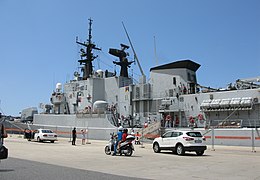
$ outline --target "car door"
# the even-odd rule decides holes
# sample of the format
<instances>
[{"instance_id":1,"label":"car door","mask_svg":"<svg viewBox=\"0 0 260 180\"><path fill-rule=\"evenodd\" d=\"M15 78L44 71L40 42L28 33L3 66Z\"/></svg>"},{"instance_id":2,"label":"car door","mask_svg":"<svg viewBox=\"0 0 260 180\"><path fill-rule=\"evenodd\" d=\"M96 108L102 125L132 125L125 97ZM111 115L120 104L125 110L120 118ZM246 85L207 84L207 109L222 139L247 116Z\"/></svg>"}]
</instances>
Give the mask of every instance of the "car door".
<instances>
[{"instance_id":1,"label":"car door","mask_svg":"<svg viewBox=\"0 0 260 180\"><path fill-rule=\"evenodd\" d=\"M38 131L40 130L36 130L33 132L34 138L32 139L37 140L37 136L38 137L40 132Z\"/></svg>"},{"instance_id":2,"label":"car door","mask_svg":"<svg viewBox=\"0 0 260 180\"><path fill-rule=\"evenodd\" d=\"M166 146L171 147L175 147L176 141L177 135L178 137L178 132L172 131L171 136L168 140L168 145Z\"/></svg>"},{"instance_id":3,"label":"car door","mask_svg":"<svg viewBox=\"0 0 260 180\"><path fill-rule=\"evenodd\" d=\"M169 144L171 137L172 139L171 135L172 137L172 132L166 132L162 137L161 141L161 145L159 146L164 147L169 147L170 144Z\"/></svg>"},{"instance_id":4,"label":"car door","mask_svg":"<svg viewBox=\"0 0 260 180\"><path fill-rule=\"evenodd\" d=\"M180 140L179 141L180 136L184 133L176 131L172 133L171 144L172 147L175 147L176 145Z\"/></svg>"}]
</instances>

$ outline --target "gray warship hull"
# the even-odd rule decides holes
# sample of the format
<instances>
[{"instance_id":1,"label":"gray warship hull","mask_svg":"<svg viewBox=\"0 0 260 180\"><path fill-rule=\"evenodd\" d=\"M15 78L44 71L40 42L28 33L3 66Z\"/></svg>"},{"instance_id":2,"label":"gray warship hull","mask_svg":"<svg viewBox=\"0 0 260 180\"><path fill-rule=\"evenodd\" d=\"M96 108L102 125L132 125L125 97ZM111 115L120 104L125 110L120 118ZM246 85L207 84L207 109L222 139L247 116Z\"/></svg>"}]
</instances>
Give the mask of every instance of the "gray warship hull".
<instances>
[{"instance_id":1,"label":"gray warship hull","mask_svg":"<svg viewBox=\"0 0 260 180\"><path fill-rule=\"evenodd\" d=\"M107 140L109 136L110 138L110 133L116 132L117 128L108 121L105 114L100 114L91 115L82 115L84 114L79 115L73 114L75 115L63 115L43 114L39 114L34 116L34 124L29 126L35 126L42 127L52 129L57 132L60 136L65 137L69 137L71 136L71 132L74 127L76 127L78 132L79 133L81 129L86 129L87 131L87 137L90 139L103 140Z\"/></svg>"}]
</instances>

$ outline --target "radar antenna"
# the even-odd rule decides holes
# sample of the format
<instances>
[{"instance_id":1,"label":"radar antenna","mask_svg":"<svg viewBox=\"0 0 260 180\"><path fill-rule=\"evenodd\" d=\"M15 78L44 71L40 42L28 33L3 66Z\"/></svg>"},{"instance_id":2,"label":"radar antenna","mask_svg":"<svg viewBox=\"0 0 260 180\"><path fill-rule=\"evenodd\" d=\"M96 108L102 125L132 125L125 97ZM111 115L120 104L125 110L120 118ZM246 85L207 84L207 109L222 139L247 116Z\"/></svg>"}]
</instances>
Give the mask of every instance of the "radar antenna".
<instances>
[{"instance_id":1,"label":"radar antenna","mask_svg":"<svg viewBox=\"0 0 260 180\"><path fill-rule=\"evenodd\" d=\"M119 58L119 62L115 61L112 62L115 64L121 66L120 75L120 76L124 77L128 77L128 67L130 67L130 65L135 61L131 61L129 62L127 58L127 57L129 54L124 51L130 47L128 46L123 44L119 44L121 45L121 50L117 49L110 48L109 50L109 54L110 54Z\"/></svg>"}]
</instances>

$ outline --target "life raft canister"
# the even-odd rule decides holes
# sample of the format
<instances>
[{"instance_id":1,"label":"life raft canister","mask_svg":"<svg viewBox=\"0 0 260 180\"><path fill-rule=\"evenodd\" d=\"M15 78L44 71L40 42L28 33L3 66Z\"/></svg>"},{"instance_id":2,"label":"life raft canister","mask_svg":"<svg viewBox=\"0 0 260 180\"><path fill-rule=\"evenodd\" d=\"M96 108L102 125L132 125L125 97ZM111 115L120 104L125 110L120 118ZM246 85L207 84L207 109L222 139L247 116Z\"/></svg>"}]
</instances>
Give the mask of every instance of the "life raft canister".
<instances>
[{"instance_id":1,"label":"life raft canister","mask_svg":"<svg viewBox=\"0 0 260 180\"><path fill-rule=\"evenodd\" d=\"M203 119L204 121L204 118L202 114L198 114L198 120L202 121Z\"/></svg>"},{"instance_id":2,"label":"life raft canister","mask_svg":"<svg viewBox=\"0 0 260 180\"><path fill-rule=\"evenodd\" d=\"M167 115L166 117L166 121L170 121L172 119L170 115Z\"/></svg>"},{"instance_id":3,"label":"life raft canister","mask_svg":"<svg viewBox=\"0 0 260 180\"><path fill-rule=\"evenodd\" d=\"M193 124L195 123L195 121L193 117L191 115L189 118L190 123Z\"/></svg>"},{"instance_id":4,"label":"life raft canister","mask_svg":"<svg viewBox=\"0 0 260 180\"><path fill-rule=\"evenodd\" d=\"M176 116L175 123L177 126L179 124L179 120L178 116Z\"/></svg>"}]
</instances>

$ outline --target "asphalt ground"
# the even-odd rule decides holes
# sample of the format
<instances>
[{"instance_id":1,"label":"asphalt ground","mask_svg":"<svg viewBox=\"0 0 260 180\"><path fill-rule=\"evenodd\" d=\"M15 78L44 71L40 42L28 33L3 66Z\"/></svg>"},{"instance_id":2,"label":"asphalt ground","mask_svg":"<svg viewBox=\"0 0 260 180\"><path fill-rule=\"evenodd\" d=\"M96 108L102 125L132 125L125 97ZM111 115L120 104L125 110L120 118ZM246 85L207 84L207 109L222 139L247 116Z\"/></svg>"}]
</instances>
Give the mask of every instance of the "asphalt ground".
<instances>
[{"instance_id":1,"label":"asphalt ground","mask_svg":"<svg viewBox=\"0 0 260 180\"><path fill-rule=\"evenodd\" d=\"M134 178L103 173L91 171L72 168L61 166L54 165L43 163L32 161L25 160L14 158L9 158L8 160L4 161L0 164L0 179L3 180L55 180L65 180L69 179L74 180L99 180L97 179L108 180L136 180L140 178Z\"/></svg>"},{"instance_id":2,"label":"asphalt ground","mask_svg":"<svg viewBox=\"0 0 260 180\"><path fill-rule=\"evenodd\" d=\"M164 151L161 153L154 153L151 144L135 145L135 151L132 157L118 156L112 156L104 154L104 147L108 141L89 140L90 144L82 145L79 139L77 141L77 146L72 146L68 139L59 137L59 141L52 143L48 143L30 142L17 135L13 135L5 140L5 145L9 150L9 158L0 162L0 180L11 179L30 179L36 180L41 179L64 179L72 180L83 179L160 179L166 180L169 179L244 179L260 179L260 148L256 147L253 153L251 147L220 146L208 147L203 156L198 156L194 153L187 153L183 156L174 155L169 151Z\"/></svg>"}]
</instances>

